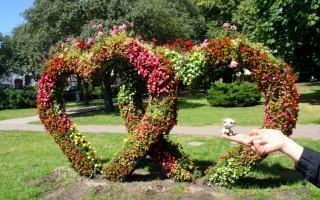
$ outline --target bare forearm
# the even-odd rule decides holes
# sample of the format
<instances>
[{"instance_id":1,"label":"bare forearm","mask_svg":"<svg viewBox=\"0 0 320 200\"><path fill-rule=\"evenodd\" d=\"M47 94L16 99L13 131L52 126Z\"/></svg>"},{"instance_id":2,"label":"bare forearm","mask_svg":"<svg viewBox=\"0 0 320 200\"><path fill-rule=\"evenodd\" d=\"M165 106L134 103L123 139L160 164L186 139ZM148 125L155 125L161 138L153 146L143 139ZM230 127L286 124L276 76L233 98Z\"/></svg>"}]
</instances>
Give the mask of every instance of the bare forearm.
<instances>
[{"instance_id":1,"label":"bare forearm","mask_svg":"<svg viewBox=\"0 0 320 200\"><path fill-rule=\"evenodd\" d=\"M292 140L290 138L286 138L286 140L282 149L281 150L283 153L287 155L295 161L297 161L299 160L301 156L303 151L303 147L300 145L296 143Z\"/></svg>"}]
</instances>

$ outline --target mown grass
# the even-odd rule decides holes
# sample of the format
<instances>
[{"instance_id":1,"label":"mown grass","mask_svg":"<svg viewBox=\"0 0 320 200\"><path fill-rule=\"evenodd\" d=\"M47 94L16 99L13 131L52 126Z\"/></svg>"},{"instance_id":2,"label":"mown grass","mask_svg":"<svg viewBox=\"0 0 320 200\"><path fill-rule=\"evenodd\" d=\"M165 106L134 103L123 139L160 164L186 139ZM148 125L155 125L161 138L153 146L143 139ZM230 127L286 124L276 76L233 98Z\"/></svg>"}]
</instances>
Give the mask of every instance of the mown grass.
<instances>
[{"instance_id":1,"label":"mown grass","mask_svg":"<svg viewBox=\"0 0 320 200\"><path fill-rule=\"evenodd\" d=\"M0 120L10 119L13 118L17 118L31 116L36 115L36 109L34 108L27 108L25 109L10 109L0 110Z\"/></svg>"},{"instance_id":2,"label":"mown grass","mask_svg":"<svg viewBox=\"0 0 320 200\"><path fill-rule=\"evenodd\" d=\"M239 125L243 126L250 125L261 125L263 118L263 105L260 105L248 107L233 107L229 108L219 107L211 107L208 103L203 93L191 93L186 95L180 95L179 99L178 124L183 125L199 126L215 124L220 124L224 118L230 117L235 119ZM300 108L298 123L301 124L320 124L320 82L316 82L312 83L302 83L296 84L301 95L299 104ZM85 113L73 116L74 122L78 124L95 124L99 125L108 124L121 124L122 120L120 119L119 112L111 113L100 111Z\"/></svg>"},{"instance_id":3,"label":"mown grass","mask_svg":"<svg viewBox=\"0 0 320 200\"><path fill-rule=\"evenodd\" d=\"M0 110L0 120L10 119L17 118L32 116L37 114L36 108L26 108L24 109L8 109ZM77 104L74 102L68 102L66 106L71 109L83 108L87 107L86 105L82 104ZM103 103L103 99L96 99L91 101L90 102L90 106L98 105L102 105Z\"/></svg>"},{"instance_id":4,"label":"mown grass","mask_svg":"<svg viewBox=\"0 0 320 200\"><path fill-rule=\"evenodd\" d=\"M0 199L38 199L45 193L54 189L55 185L49 184L32 184L38 179L50 173L55 169L63 166L70 169L70 164L49 135L45 133L35 132L8 132L0 131L0 156L1 160L0 165ZM250 174L231 189L223 189L212 188L217 192L229 193L240 198L263 199L279 196L283 197L292 193L298 199L320 199L320 190L309 183L306 187L301 185L301 176L293 170L293 162L282 154L276 153L266 159ZM182 144L185 151L195 163L204 169L215 163L219 156L229 148L231 144L227 141L217 137L183 136L171 136L173 140ZM98 155L104 159L109 160L121 146L126 134L101 134L85 133L86 136L98 151ZM320 140L298 139L297 142L301 144L315 149L320 150ZM204 143L200 146L192 146L190 142L199 142ZM176 192L179 196L184 183L183 182ZM68 183L73 182L70 179ZM303 190L305 192L298 192Z\"/></svg>"},{"instance_id":5,"label":"mown grass","mask_svg":"<svg viewBox=\"0 0 320 200\"><path fill-rule=\"evenodd\" d=\"M204 93L190 93L188 94L180 95L179 99L178 124L182 125L199 126L216 124L220 125L223 119L230 117L235 119L240 126L253 125L261 125L263 118L263 111L264 105L260 105L247 107L233 107L229 108L221 107L211 107L206 100ZM320 124L320 83L316 82L317 83L302 83L296 84L301 95L299 104L300 110L298 120L298 124ZM113 113L101 111L95 111L72 116L74 122L81 125L88 124L104 125L105 124L122 124L122 121L118 111Z\"/></svg>"},{"instance_id":6,"label":"mown grass","mask_svg":"<svg viewBox=\"0 0 320 200\"><path fill-rule=\"evenodd\" d=\"M179 99L178 124L182 125L199 126L216 124L220 125L223 119L229 117L234 118L237 122L239 126L255 125L259 125L262 123L263 115L263 105L252 106L248 107L233 107L229 108L219 107L211 107L206 100L204 93L190 93L188 94L180 95ZM296 84L301 95L299 104L300 110L298 120L298 124L320 124L320 82L314 82L310 83L302 83ZM106 112L102 110L90 112L72 116L74 123L82 125L103 125L108 124L115 125L123 123L118 110L114 112ZM0 111L0 120L4 119L27 116L36 114L35 109L21 109L17 110L4 110ZM89 105L101 105L103 100L95 100ZM74 108L78 106L72 102L67 104L67 108ZM39 124L39 122L33 122L33 124ZM83 104L77 107L84 107Z\"/></svg>"}]
</instances>

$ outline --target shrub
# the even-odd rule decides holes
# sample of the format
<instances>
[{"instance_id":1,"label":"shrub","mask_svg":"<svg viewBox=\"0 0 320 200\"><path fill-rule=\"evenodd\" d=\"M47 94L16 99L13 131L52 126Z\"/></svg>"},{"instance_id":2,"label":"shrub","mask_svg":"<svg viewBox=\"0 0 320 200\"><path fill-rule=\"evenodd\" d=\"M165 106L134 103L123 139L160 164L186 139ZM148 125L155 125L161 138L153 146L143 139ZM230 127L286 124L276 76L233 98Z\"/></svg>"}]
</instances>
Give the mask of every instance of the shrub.
<instances>
[{"instance_id":1,"label":"shrub","mask_svg":"<svg viewBox=\"0 0 320 200\"><path fill-rule=\"evenodd\" d=\"M11 89L13 88L0 89L0 109L11 109L24 108L28 108L35 107L35 103L36 91L35 87L26 87L22 89Z\"/></svg>"},{"instance_id":2,"label":"shrub","mask_svg":"<svg viewBox=\"0 0 320 200\"><path fill-rule=\"evenodd\" d=\"M243 83L238 82L230 83L215 82L207 92L207 99L210 105L216 107L220 106L224 107L239 106L249 106L258 104L261 98L261 96L260 92L259 92L256 84L247 82Z\"/></svg>"}]
</instances>

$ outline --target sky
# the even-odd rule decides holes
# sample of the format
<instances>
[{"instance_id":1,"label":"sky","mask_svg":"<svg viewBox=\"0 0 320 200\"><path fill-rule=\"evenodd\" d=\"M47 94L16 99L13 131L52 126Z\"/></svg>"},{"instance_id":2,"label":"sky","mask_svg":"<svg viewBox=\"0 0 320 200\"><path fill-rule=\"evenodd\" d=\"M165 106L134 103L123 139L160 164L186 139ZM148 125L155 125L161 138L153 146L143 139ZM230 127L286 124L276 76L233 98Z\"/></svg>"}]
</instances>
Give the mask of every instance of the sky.
<instances>
[{"instance_id":1,"label":"sky","mask_svg":"<svg viewBox=\"0 0 320 200\"><path fill-rule=\"evenodd\" d=\"M4 34L9 35L11 34L13 28L23 23L25 21L24 20L21 14L22 14L24 10L31 7L33 3L34 0L3 0L5 1L1 1L0 8L0 32Z\"/></svg>"}]
</instances>

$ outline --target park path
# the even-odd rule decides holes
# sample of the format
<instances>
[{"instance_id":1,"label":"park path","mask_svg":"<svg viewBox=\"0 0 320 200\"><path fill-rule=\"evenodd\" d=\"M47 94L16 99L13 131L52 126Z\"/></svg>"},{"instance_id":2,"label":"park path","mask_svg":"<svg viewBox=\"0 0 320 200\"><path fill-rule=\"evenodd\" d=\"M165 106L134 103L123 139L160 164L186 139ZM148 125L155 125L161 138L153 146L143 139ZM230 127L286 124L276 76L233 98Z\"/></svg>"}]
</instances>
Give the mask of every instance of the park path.
<instances>
[{"instance_id":1,"label":"park path","mask_svg":"<svg viewBox=\"0 0 320 200\"><path fill-rule=\"evenodd\" d=\"M38 116L29 116L31 117L26 117L14 119L9 119L0 121L0 130L5 130L36 131L46 131L42 125L34 125L29 123L39 120ZM203 126L185 126L177 125L172 129L171 134L184 135L197 135L201 136L208 135L206 136L215 135L221 135L221 126L217 125ZM112 133L123 133L127 132L125 126L121 125L78 125L77 128L83 132L98 133L103 133L107 132ZM293 138L305 138L320 139L320 125L302 125L298 124L296 128L293 131ZM71 110L67 110L67 113L71 115L73 114L101 109L101 106L91 106L89 107ZM259 128L258 126L235 126L234 131L240 133L245 133L252 129Z\"/></svg>"}]
</instances>

